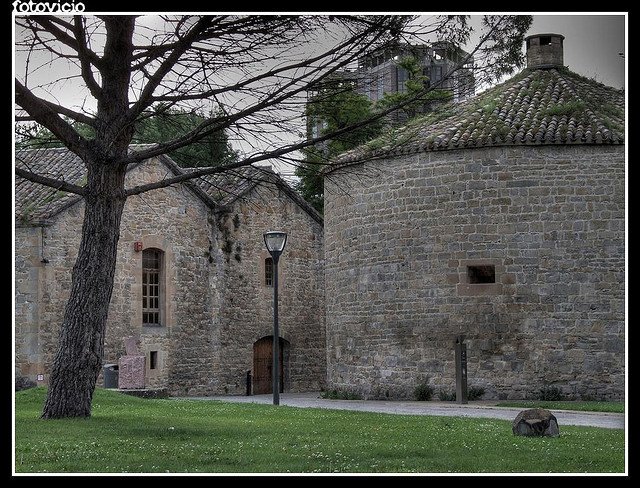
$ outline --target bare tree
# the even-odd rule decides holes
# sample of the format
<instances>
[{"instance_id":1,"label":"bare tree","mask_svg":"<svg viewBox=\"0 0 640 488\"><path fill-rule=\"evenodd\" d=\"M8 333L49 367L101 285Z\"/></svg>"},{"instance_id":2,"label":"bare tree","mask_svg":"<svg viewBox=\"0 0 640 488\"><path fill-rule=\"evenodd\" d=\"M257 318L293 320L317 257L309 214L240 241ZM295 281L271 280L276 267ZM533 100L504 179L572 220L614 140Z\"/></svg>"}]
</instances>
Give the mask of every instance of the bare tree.
<instances>
[{"instance_id":1,"label":"bare tree","mask_svg":"<svg viewBox=\"0 0 640 488\"><path fill-rule=\"evenodd\" d=\"M121 217L127 197L209 174L219 173L268 159L296 160L295 151L338 135L334 132L315 139L291 138L291 133L301 132L301 104L308 88L355 62L360 56L404 35L438 35L458 44L468 38L469 28L463 16L434 17L429 24L416 25L408 16L182 16L139 18L132 16L75 16L71 18L39 16L16 17L17 49L24 60L25 73L15 79L15 99L18 121L35 121L53 133L70 150L81 158L86 167L86 183L66 181L30 171L29 167L16 161L15 174L19 177L84 197L84 216L80 246L73 272L70 296L66 306L42 418L89 417L95 384L101 369L107 312L112 292ZM244 140L256 140L237 160L126 189L124 176L129 165L193 144L210 134L225 130ZM160 103L168 109L172 107L214 114L195 127L169 141L130 151L136 120L159 115L152 107ZM487 17L486 32L474 53L485 52L497 70L517 65L520 46L529 23L517 17ZM62 61L86 95L90 109L57 102L54 87L58 79L39 84L32 81L43 67L55 72ZM89 126L92 137L83 136L77 125ZM491 62L482 67L489 74ZM355 129L347 126L341 132Z\"/></svg>"}]
</instances>

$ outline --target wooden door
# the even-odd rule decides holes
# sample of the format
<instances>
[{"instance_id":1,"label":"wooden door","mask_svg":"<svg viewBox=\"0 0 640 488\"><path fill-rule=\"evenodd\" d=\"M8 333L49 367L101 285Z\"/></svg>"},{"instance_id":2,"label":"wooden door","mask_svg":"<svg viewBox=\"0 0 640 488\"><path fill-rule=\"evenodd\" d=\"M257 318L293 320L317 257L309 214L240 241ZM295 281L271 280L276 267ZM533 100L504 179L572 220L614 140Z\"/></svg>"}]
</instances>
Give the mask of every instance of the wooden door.
<instances>
[{"instance_id":1,"label":"wooden door","mask_svg":"<svg viewBox=\"0 0 640 488\"><path fill-rule=\"evenodd\" d=\"M272 350L273 346L273 336L268 336L254 342L253 379L252 377L253 394L263 394L272 393L272 376L273 364L272 360L273 356ZM280 339L279 360L280 392L283 392L284 381L283 354L283 341Z\"/></svg>"}]
</instances>

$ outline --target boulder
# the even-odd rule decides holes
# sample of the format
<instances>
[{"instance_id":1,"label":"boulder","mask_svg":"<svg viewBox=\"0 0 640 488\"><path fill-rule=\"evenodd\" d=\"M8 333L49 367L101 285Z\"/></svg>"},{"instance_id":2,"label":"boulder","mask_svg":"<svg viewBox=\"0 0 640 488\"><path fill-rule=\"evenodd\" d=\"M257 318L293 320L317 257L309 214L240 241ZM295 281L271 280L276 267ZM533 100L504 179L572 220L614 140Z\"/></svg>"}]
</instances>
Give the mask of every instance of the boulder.
<instances>
[{"instance_id":1,"label":"boulder","mask_svg":"<svg viewBox=\"0 0 640 488\"><path fill-rule=\"evenodd\" d=\"M538 408L521 411L513 421L512 431L514 435L540 437L544 436L551 437L558 437L560 434L557 419L549 410Z\"/></svg>"}]
</instances>

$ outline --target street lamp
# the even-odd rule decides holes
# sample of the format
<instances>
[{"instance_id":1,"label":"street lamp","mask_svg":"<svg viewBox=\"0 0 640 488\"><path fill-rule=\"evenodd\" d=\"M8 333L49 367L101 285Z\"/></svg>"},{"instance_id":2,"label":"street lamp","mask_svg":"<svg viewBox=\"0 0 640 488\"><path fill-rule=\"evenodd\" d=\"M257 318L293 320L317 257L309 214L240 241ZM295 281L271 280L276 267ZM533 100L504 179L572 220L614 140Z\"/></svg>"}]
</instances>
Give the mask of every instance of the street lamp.
<instances>
[{"instance_id":1,"label":"street lamp","mask_svg":"<svg viewBox=\"0 0 640 488\"><path fill-rule=\"evenodd\" d=\"M279 406L279 340L278 317L278 264L279 258L285 247L287 239L287 233L279 231L269 231L264 233L263 237L267 248L272 257L273 265L273 277L274 299L273 303L274 317L274 326L272 352L273 357L272 376L273 404Z\"/></svg>"}]
</instances>

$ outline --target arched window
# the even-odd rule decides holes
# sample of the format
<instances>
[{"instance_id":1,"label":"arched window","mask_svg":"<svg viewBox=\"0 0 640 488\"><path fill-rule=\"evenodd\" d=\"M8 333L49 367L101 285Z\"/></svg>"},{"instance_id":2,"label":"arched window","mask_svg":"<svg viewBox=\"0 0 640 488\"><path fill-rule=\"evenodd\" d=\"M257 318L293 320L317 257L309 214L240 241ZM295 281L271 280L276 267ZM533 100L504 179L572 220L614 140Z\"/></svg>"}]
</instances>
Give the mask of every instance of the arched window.
<instances>
[{"instance_id":1,"label":"arched window","mask_svg":"<svg viewBox=\"0 0 640 488\"><path fill-rule=\"evenodd\" d=\"M163 251L153 248L143 250L142 261L142 306L143 326L162 326L163 317L162 306L164 299L163 260Z\"/></svg>"},{"instance_id":2,"label":"arched window","mask_svg":"<svg viewBox=\"0 0 640 488\"><path fill-rule=\"evenodd\" d=\"M267 286L273 286L273 259L270 257L266 257L265 260L264 266L265 272L264 284Z\"/></svg>"}]
</instances>

